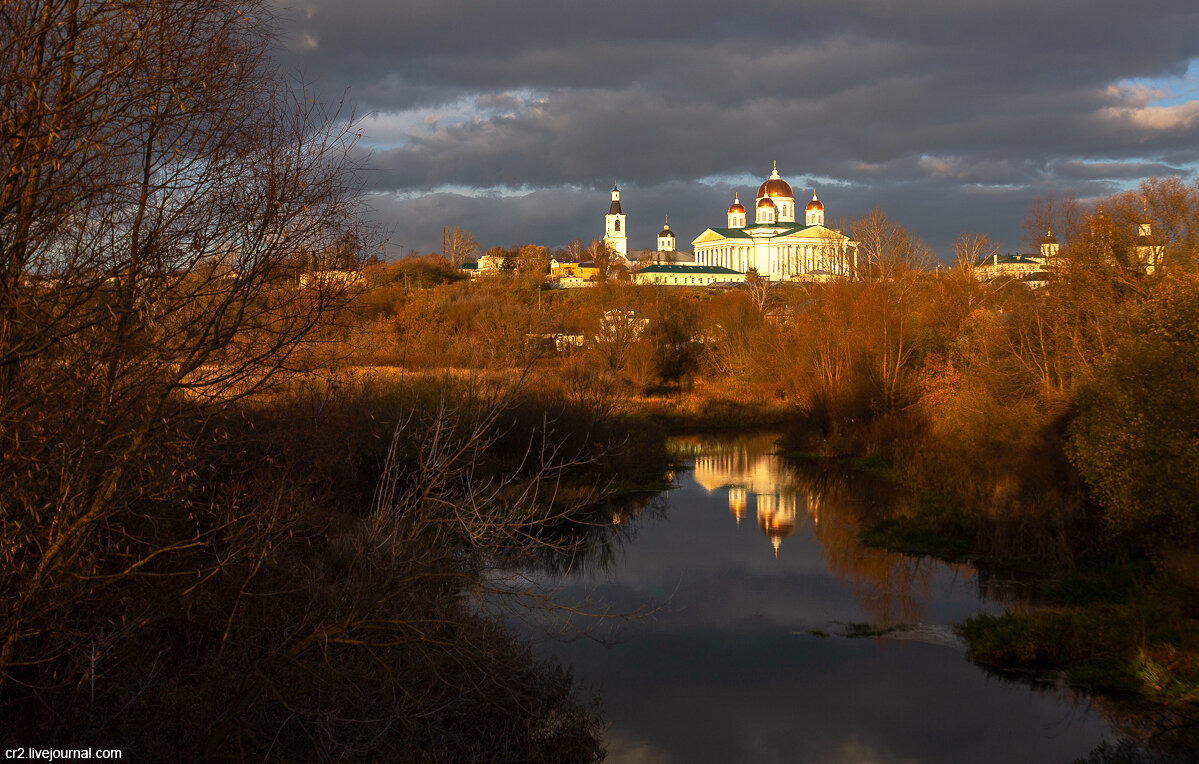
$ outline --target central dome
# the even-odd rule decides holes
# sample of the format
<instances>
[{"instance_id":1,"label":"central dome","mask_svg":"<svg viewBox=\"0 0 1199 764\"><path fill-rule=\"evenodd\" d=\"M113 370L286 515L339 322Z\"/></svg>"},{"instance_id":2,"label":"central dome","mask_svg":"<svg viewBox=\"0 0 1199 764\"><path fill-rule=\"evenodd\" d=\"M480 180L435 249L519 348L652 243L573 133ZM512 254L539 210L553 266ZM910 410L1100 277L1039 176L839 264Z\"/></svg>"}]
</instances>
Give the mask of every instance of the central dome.
<instances>
[{"instance_id":1,"label":"central dome","mask_svg":"<svg viewBox=\"0 0 1199 764\"><path fill-rule=\"evenodd\" d=\"M774 168L769 179L764 182L759 188L757 194L757 198L768 197L775 197L794 198L793 189L787 182L780 177L777 171L777 163Z\"/></svg>"}]
</instances>

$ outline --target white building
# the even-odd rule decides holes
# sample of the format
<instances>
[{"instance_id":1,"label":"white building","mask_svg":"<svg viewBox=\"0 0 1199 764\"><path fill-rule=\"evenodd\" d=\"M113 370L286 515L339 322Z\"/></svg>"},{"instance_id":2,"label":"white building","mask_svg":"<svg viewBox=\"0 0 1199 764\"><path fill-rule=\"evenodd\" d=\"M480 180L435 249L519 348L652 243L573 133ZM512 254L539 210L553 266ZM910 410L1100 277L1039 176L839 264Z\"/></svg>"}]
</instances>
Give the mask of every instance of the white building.
<instances>
[{"instance_id":1,"label":"white building","mask_svg":"<svg viewBox=\"0 0 1199 764\"><path fill-rule=\"evenodd\" d=\"M605 218L605 233L604 240L615 254L619 255L623 258L627 258L628 252L628 243L625 216L622 211L620 203L620 192L615 182L611 194L611 203L609 211Z\"/></svg>"},{"instance_id":2,"label":"white building","mask_svg":"<svg viewBox=\"0 0 1199 764\"><path fill-rule=\"evenodd\" d=\"M709 228L693 240L695 265L723 267L742 273L755 269L760 276L776 280L824 280L855 275L857 244L840 231L826 227L824 206L813 193L812 200L806 205L803 224L796 222L794 192L789 184L779 176L776 164L770 176L758 189L755 207L755 222L749 225L745 206L740 203L738 194L728 210L727 227Z\"/></svg>"},{"instance_id":3,"label":"white building","mask_svg":"<svg viewBox=\"0 0 1199 764\"><path fill-rule=\"evenodd\" d=\"M668 218L667 216L662 230L658 235L657 239L658 243L657 250L660 253L669 253L673 254L676 250L676 239L675 235L669 226Z\"/></svg>"},{"instance_id":4,"label":"white building","mask_svg":"<svg viewBox=\"0 0 1199 764\"><path fill-rule=\"evenodd\" d=\"M644 267L632 273L632 281L636 284L653 284L665 286L683 286L704 287L722 284L732 284L745 282L745 274L724 267L716 266L700 266L673 264L658 264Z\"/></svg>"}]
</instances>

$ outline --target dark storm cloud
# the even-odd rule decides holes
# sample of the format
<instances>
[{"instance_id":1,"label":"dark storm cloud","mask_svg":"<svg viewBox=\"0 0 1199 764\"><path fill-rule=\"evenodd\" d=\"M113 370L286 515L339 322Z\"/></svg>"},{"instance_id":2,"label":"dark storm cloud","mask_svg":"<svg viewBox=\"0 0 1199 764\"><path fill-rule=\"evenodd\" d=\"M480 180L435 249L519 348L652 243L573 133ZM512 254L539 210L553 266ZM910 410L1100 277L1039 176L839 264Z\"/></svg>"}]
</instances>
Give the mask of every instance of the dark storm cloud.
<instances>
[{"instance_id":1,"label":"dark storm cloud","mask_svg":"<svg viewBox=\"0 0 1199 764\"><path fill-rule=\"evenodd\" d=\"M1028 0L936 1L848 0L839 4L612 0L607 3L411 1L398 5L377 0L310 0L285 10L289 56L324 93L347 91L365 122L371 190L401 194L383 205L396 229L425 249L437 242L441 224L477 225L446 217L457 206L505 243L590 238L602 222L608 184L615 178L628 190L626 208L637 246L650 246L667 205L680 238L688 241L707 225L721 224L727 200L696 182L703 178L767 174L771 159L797 188L819 179L844 184L827 198L846 210L881 206L941 249L953 235L942 231L976 229L1011 236L1032 197L1058 189L1085 195L1106 193L1148 174L1191 173L1199 155L1199 103L1159 105L1164 96L1143 83L1182 74L1199 54L1199 9L1192 0L1032 2ZM474 189L472 201L448 204L453 189ZM652 195L672 187L669 199Z\"/></svg>"}]
</instances>

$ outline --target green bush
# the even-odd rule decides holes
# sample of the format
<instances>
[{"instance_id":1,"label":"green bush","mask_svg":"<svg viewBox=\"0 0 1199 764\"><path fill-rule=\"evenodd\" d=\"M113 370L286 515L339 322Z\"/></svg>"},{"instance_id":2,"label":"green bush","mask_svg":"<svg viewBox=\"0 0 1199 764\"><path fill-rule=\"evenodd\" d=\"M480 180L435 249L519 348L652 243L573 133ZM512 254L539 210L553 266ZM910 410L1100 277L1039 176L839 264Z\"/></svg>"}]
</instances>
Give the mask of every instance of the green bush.
<instances>
[{"instance_id":1,"label":"green bush","mask_svg":"<svg viewBox=\"0 0 1199 764\"><path fill-rule=\"evenodd\" d=\"M1143 306L1132 337L1120 345L1079 398L1079 412L1069 429L1069 454L1104 510L1109 529L1118 535L1142 540L1155 547L1167 540L1177 545L1199 541L1199 280L1188 278L1165 283L1161 295Z\"/></svg>"}]
</instances>

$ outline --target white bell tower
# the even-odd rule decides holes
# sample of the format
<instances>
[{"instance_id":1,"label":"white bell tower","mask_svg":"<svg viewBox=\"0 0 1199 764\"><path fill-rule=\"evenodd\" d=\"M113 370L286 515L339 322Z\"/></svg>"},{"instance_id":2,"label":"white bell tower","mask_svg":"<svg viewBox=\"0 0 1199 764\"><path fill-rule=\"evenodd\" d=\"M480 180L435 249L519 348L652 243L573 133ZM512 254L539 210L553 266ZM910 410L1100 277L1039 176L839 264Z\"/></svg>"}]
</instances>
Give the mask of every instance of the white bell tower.
<instances>
[{"instance_id":1,"label":"white bell tower","mask_svg":"<svg viewBox=\"0 0 1199 764\"><path fill-rule=\"evenodd\" d=\"M615 182L611 194L612 199L609 211L605 218L606 223L604 240L614 252L622 256L627 256L628 251L625 218L620 205L620 193L618 187Z\"/></svg>"}]
</instances>

